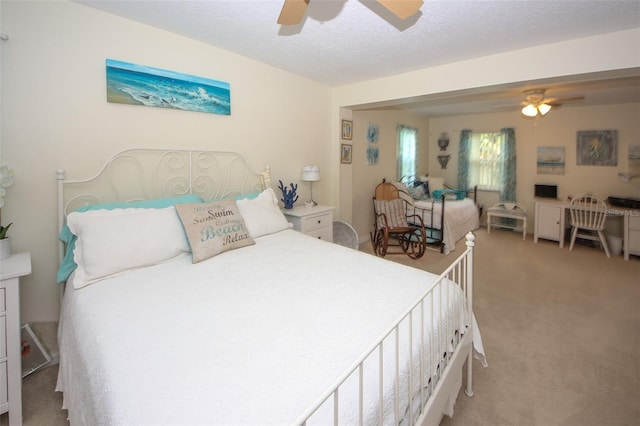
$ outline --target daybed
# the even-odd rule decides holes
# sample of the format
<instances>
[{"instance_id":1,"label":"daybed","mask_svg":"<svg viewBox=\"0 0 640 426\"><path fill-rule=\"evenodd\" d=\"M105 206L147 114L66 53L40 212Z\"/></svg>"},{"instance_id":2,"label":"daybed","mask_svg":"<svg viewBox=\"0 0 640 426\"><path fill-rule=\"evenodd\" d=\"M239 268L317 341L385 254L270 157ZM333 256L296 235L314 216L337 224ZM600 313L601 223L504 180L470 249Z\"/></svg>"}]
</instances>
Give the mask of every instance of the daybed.
<instances>
[{"instance_id":1,"label":"daybed","mask_svg":"<svg viewBox=\"0 0 640 426\"><path fill-rule=\"evenodd\" d=\"M402 197L411 204L412 209L409 214L421 216L424 224L428 231L427 235L431 246L439 248L442 253L448 254L455 250L456 243L468 233L479 228L479 212L476 198L477 194L476 187L471 191L465 191L449 188L444 185L444 178L424 177L420 179L405 179L401 182L392 182L399 190Z\"/></svg>"},{"instance_id":2,"label":"daybed","mask_svg":"<svg viewBox=\"0 0 640 426\"><path fill-rule=\"evenodd\" d=\"M116 154L95 177L85 180L66 180L63 170L58 171L61 235L68 249L58 277L66 283L59 328L60 364L57 390L62 391L71 425L348 424L438 424L443 414L451 414L461 384L463 363L468 364L466 393L471 395L472 351L483 360L482 342L472 309L474 235L467 236L467 248L441 277L334 244L318 240L292 230L279 210L268 172L253 173L242 156L228 152L129 150ZM233 249L203 243L200 236L223 236ZM212 223L221 232L192 233Z\"/></svg>"}]
</instances>

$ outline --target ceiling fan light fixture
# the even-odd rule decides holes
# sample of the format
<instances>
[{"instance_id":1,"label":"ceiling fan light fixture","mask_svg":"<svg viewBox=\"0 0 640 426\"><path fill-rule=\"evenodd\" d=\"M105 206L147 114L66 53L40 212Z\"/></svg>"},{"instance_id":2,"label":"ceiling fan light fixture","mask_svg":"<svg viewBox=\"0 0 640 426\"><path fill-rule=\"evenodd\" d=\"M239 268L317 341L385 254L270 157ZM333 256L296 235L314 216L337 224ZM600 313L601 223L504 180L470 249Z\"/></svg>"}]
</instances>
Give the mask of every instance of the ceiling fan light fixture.
<instances>
[{"instance_id":1,"label":"ceiling fan light fixture","mask_svg":"<svg viewBox=\"0 0 640 426\"><path fill-rule=\"evenodd\" d=\"M543 103L539 105L538 105L537 109L542 116L546 115L551 109L552 108L550 105Z\"/></svg>"},{"instance_id":2,"label":"ceiling fan light fixture","mask_svg":"<svg viewBox=\"0 0 640 426\"><path fill-rule=\"evenodd\" d=\"M529 104L522 108L521 113L526 116L529 117L535 117L538 113L538 111L534 105L530 104Z\"/></svg>"}]
</instances>

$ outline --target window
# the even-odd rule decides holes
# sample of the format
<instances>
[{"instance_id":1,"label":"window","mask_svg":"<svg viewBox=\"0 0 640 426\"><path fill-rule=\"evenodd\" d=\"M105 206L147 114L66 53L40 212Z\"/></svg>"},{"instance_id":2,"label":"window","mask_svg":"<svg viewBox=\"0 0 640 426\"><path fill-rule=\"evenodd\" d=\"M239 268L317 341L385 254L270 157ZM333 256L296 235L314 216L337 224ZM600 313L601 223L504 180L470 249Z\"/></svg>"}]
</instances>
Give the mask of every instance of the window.
<instances>
[{"instance_id":1,"label":"window","mask_svg":"<svg viewBox=\"0 0 640 426\"><path fill-rule=\"evenodd\" d=\"M417 176L418 164L417 133L417 129L401 125L397 127L397 180L400 181L404 177Z\"/></svg>"},{"instance_id":2,"label":"window","mask_svg":"<svg viewBox=\"0 0 640 426\"><path fill-rule=\"evenodd\" d=\"M496 132L477 133L470 130L462 130L460 142L458 173L458 184L461 189L468 189L477 185L478 189L499 191L501 201L516 201L516 166L515 133L514 128L506 128Z\"/></svg>"},{"instance_id":3,"label":"window","mask_svg":"<svg viewBox=\"0 0 640 426\"><path fill-rule=\"evenodd\" d=\"M502 171L504 168L504 157L502 154L501 134L497 132L493 133L471 133L471 140L469 162L469 180L472 185L477 185L479 189L502 191L503 184Z\"/></svg>"}]
</instances>

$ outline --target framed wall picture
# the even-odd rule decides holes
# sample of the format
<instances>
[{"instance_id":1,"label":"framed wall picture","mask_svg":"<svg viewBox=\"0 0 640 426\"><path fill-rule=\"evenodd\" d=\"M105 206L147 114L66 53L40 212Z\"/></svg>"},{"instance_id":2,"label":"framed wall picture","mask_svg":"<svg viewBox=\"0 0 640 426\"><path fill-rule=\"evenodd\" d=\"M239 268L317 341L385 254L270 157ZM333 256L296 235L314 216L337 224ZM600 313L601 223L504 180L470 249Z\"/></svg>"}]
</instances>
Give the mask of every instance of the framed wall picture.
<instances>
[{"instance_id":1,"label":"framed wall picture","mask_svg":"<svg viewBox=\"0 0 640 426\"><path fill-rule=\"evenodd\" d=\"M352 140L352 128L353 124L352 121L348 120L342 120L342 132L341 138L345 140Z\"/></svg>"},{"instance_id":2,"label":"framed wall picture","mask_svg":"<svg viewBox=\"0 0 640 426\"><path fill-rule=\"evenodd\" d=\"M565 175L565 147L538 147L537 154L537 174Z\"/></svg>"},{"instance_id":3,"label":"framed wall picture","mask_svg":"<svg viewBox=\"0 0 640 426\"><path fill-rule=\"evenodd\" d=\"M107 102L185 110L226 115L231 115L231 104L230 83L163 69L120 61L107 58L106 63Z\"/></svg>"},{"instance_id":4,"label":"framed wall picture","mask_svg":"<svg viewBox=\"0 0 640 426\"><path fill-rule=\"evenodd\" d=\"M597 130L593 131L577 131L577 165L612 166L617 166L617 153L618 137L617 130Z\"/></svg>"},{"instance_id":5,"label":"framed wall picture","mask_svg":"<svg viewBox=\"0 0 640 426\"><path fill-rule=\"evenodd\" d=\"M351 164L352 162L352 145L348 144L341 144L341 163L346 164Z\"/></svg>"}]
</instances>

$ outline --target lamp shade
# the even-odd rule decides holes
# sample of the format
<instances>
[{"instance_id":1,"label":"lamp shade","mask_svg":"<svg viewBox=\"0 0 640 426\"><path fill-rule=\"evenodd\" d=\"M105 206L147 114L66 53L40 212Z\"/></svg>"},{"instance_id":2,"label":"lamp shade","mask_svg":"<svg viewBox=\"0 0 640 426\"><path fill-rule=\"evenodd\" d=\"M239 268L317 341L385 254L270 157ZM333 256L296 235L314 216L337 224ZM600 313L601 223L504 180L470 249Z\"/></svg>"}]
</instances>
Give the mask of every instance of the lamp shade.
<instances>
[{"instance_id":1,"label":"lamp shade","mask_svg":"<svg viewBox=\"0 0 640 426\"><path fill-rule=\"evenodd\" d=\"M308 166L304 166L302 172L302 180L311 182L320 180L320 175L319 166L309 165Z\"/></svg>"},{"instance_id":2,"label":"lamp shade","mask_svg":"<svg viewBox=\"0 0 640 426\"><path fill-rule=\"evenodd\" d=\"M539 104L528 103L521 111L522 114L528 117L535 117L539 114L542 116L546 115L551 109L551 105L543 103Z\"/></svg>"},{"instance_id":3,"label":"lamp shade","mask_svg":"<svg viewBox=\"0 0 640 426\"><path fill-rule=\"evenodd\" d=\"M539 105L538 104L537 110L538 108L539 113L544 116L545 115L551 110L551 106L547 104L543 103Z\"/></svg>"},{"instance_id":4,"label":"lamp shade","mask_svg":"<svg viewBox=\"0 0 640 426\"><path fill-rule=\"evenodd\" d=\"M535 106L531 104L528 104L521 110L522 114L529 117L535 117L537 114L537 110Z\"/></svg>"}]
</instances>

